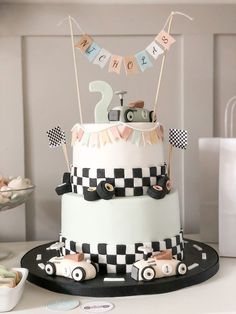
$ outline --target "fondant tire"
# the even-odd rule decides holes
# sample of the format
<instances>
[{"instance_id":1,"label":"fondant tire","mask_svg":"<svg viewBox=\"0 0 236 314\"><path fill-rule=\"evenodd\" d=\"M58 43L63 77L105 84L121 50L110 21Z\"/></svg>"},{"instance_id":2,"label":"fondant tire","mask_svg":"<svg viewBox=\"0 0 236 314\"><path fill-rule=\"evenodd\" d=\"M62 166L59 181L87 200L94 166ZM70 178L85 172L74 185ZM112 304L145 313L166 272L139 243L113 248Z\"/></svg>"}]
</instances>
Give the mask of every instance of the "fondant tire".
<instances>
[{"instance_id":1,"label":"fondant tire","mask_svg":"<svg viewBox=\"0 0 236 314\"><path fill-rule=\"evenodd\" d=\"M80 282L78 281L83 281L85 279L86 275L85 270L81 267L76 267L72 272L72 274L71 275L74 280L75 281Z\"/></svg>"},{"instance_id":2,"label":"fondant tire","mask_svg":"<svg viewBox=\"0 0 236 314\"><path fill-rule=\"evenodd\" d=\"M134 118L134 115L133 110L132 110L129 109L125 111L124 116L125 122L132 122Z\"/></svg>"},{"instance_id":3,"label":"fondant tire","mask_svg":"<svg viewBox=\"0 0 236 314\"><path fill-rule=\"evenodd\" d=\"M165 197L166 193L164 189L159 185L152 185L154 186L150 186L147 191L147 194L151 197L155 199L161 199Z\"/></svg>"},{"instance_id":4,"label":"fondant tire","mask_svg":"<svg viewBox=\"0 0 236 314\"><path fill-rule=\"evenodd\" d=\"M56 274L56 268L54 264L50 262L48 262L45 266L45 270L46 274L52 276Z\"/></svg>"},{"instance_id":5,"label":"fondant tire","mask_svg":"<svg viewBox=\"0 0 236 314\"><path fill-rule=\"evenodd\" d=\"M72 192L72 188L70 183L66 182L63 183L57 186L55 190L57 194L58 195L62 195L66 193Z\"/></svg>"},{"instance_id":6,"label":"fondant tire","mask_svg":"<svg viewBox=\"0 0 236 314\"><path fill-rule=\"evenodd\" d=\"M65 172L63 175L63 183L70 183L70 181L71 173L69 172Z\"/></svg>"},{"instance_id":7,"label":"fondant tire","mask_svg":"<svg viewBox=\"0 0 236 314\"><path fill-rule=\"evenodd\" d=\"M157 185L161 186L165 192L166 194L170 193L171 189L171 182L168 176L166 175L162 176L164 175L159 175L161 176L157 176Z\"/></svg>"},{"instance_id":8,"label":"fondant tire","mask_svg":"<svg viewBox=\"0 0 236 314\"><path fill-rule=\"evenodd\" d=\"M149 117L150 122L156 122L157 118L156 119L156 114L154 114L154 111L150 111L149 116Z\"/></svg>"},{"instance_id":9,"label":"fondant tire","mask_svg":"<svg viewBox=\"0 0 236 314\"><path fill-rule=\"evenodd\" d=\"M99 199L100 199L100 198L97 192L97 188L95 187L90 187L84 190L84 199L87 201L95 201Z\"/></svg>"},{"instance_id":10,"label":"fondant tire","mask_svg":"<svg viewBox=\"0 0 236 314\"><path fill-rule=\"evenodd\" d=\"M155 277L155 272L154 268L150 266L147 266L143 268L141 274L142 279L145 281L150 281L154 279Z\"/></svg>"},{"instance_id":11,"label":"fondant tire","mask_svg":"<svg viewBox=\"0 0 236 314\"><path fill-rule=\"evenodd\" d=\"M115 191L113 185L109 183L105 182L107 181L102 181L98 184L97 188L97 192L100 197L101 198L107 200L111 199L114 195Z\"/></svg>"},{"instance_id":12,"label":"fondant tire","mask_svg":"<svg viewBox=\"0 0 236 314\"><path fill-rule=\"evenodd\" d=\"M176 271L177 275L185 275L187 273L188 269L185 263L181 262L177 265L177 267Z\"/></svg>"}]
</instances>

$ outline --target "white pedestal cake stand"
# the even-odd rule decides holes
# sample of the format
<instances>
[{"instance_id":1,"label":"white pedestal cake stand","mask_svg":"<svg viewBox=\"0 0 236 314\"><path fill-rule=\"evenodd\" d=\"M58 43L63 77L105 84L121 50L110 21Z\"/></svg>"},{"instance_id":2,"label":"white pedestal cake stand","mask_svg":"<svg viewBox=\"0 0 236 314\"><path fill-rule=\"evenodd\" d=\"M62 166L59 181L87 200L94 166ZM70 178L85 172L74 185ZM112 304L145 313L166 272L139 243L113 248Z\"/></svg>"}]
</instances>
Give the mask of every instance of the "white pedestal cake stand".
<instances>
[{"instance_id":1,"label":"white pedestal cake stand","mask_svg":"<svg viewBox=\"0 0 236 314\"><path fill-rule=\"evenodd\" d=\"M30 187L22 189L16 189L8 191L0 191L0 199L1 197L0 204L0 212L15 208L25 203L29 198L34 190L35 186L30 186ZM6 251L0 250L0 261L6 259L11 253L10 251Z\"/></svg>"}]
</instances>

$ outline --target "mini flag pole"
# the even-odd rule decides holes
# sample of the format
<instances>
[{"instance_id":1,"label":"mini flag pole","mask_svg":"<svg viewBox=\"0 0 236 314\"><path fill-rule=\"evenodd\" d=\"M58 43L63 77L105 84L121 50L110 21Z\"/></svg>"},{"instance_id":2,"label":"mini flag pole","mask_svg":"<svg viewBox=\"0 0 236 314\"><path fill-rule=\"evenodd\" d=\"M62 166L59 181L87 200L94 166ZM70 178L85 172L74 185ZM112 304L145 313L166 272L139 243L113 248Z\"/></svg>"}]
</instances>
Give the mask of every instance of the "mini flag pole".
<instances>
[{"instance_id":1,"label":"mini flag pole","mask_svg":"<svg viewBox=\"0 0 236 314\"><path fill-rule=\"evenodd\" d=\"M172 181L172 166L171 168L172 163L173 149L173 145L169 143L168 154L168 159L167 172L169 179L170 177L171 183Z\"/></svg>"},{"instance_id":2,"label":"mini flag pole","mask_svg":"<svg viewBox=\"0 0 236 314\"><path fill-rule=\"evenodd\" d=\"M170 180L172 180L172 167L173 147L179 148L182 149L186 149L188 142L188 137L187 132L186 130L174 129L169 129L169 140L168 159L168 170L167 170Z\"/></svg>"},{"instance_id":3,"label":"mini flag pole","mask_svg":"<svg viewBox=\"0 0 236 314\"><path fill-rule=\"evenodd\" d=\"M69 161L68 154L66 145L66 141L65 132L61 130L60 126L58 126L46 132L48 137L49 143L50 148L55 148L61 146L63 150L63 152L65 159L68 171L69 173L70 171Z\"/></svg>"},{"instance_id":4,"label":"mini flag pole","mask_svg":"<svg viewBox=\"0 0 236 314\"><path fill-rule=\"evenodd\" d=\"M163 53L162 59L160 71L158 81L155 98L153 112L154 110L154 115L157 114L157 104L158 104L160 88L162 79L165 62L167 54L167 50L165 50L164 55ZM170 34L173 18L174 15L181 15L187 18L191 21L193 20L193 18L184 13L176 11L172 12L171 13L167 19L165 24L163 28L164 30L168 23L168 27L167 34Z\"/></svg>"}]
</instances>

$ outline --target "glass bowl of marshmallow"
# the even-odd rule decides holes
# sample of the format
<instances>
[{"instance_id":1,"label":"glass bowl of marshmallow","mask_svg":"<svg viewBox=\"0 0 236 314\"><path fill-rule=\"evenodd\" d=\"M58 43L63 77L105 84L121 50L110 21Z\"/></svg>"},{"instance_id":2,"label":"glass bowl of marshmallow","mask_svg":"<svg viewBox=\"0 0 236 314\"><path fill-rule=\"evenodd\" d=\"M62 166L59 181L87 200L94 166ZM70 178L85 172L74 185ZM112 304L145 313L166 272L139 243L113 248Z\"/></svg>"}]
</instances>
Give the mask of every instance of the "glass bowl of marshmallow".
<instances>
[{"instance_id":1,"label":"glass bowl of marshmallow","mask_svg":"<svg viewBox=\"0 0 236 314\"><path fill-rule=\"evenodd\" d=\"M13 208L25 203L29 198L34 190L35 186L31 184L30 180L26 178L18 177L17 178L13 177L1 177L0 175L0 211L1 211Z\"/></svg>"}]
</instances>

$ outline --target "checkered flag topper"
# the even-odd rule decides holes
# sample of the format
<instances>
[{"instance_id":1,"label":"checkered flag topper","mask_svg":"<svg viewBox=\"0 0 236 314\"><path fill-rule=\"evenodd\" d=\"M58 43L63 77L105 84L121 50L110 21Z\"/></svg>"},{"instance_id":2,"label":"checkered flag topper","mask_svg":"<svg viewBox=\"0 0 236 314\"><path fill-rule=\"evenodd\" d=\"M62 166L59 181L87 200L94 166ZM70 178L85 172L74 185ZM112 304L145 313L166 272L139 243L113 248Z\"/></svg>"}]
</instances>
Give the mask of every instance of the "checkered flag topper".
<instances>
[{"instance_id":1,"label":"checkered flag topper","mask_svg":"<svg viewBox=\"0 0 236 314\"><path fill-rule=\"evenodd\" d=\"M65 132L61 130L61 127L59 126L56 127L47 131L47 135L49 140L49 146L52 148L54 148L62 145L63 143L66 144Z\"/></svg>"},{"instance_id":2,"label":"checkered flag topper","mask_svg":"<svg viewBox=\"0 0 236 314\"><path fill-rule=\"evenodd\" d=\"M169 142L172 146L183 149L186 149L188 140L187 132L186 130L174 129L169 129Z\"/></svg>"}]
</instances>

